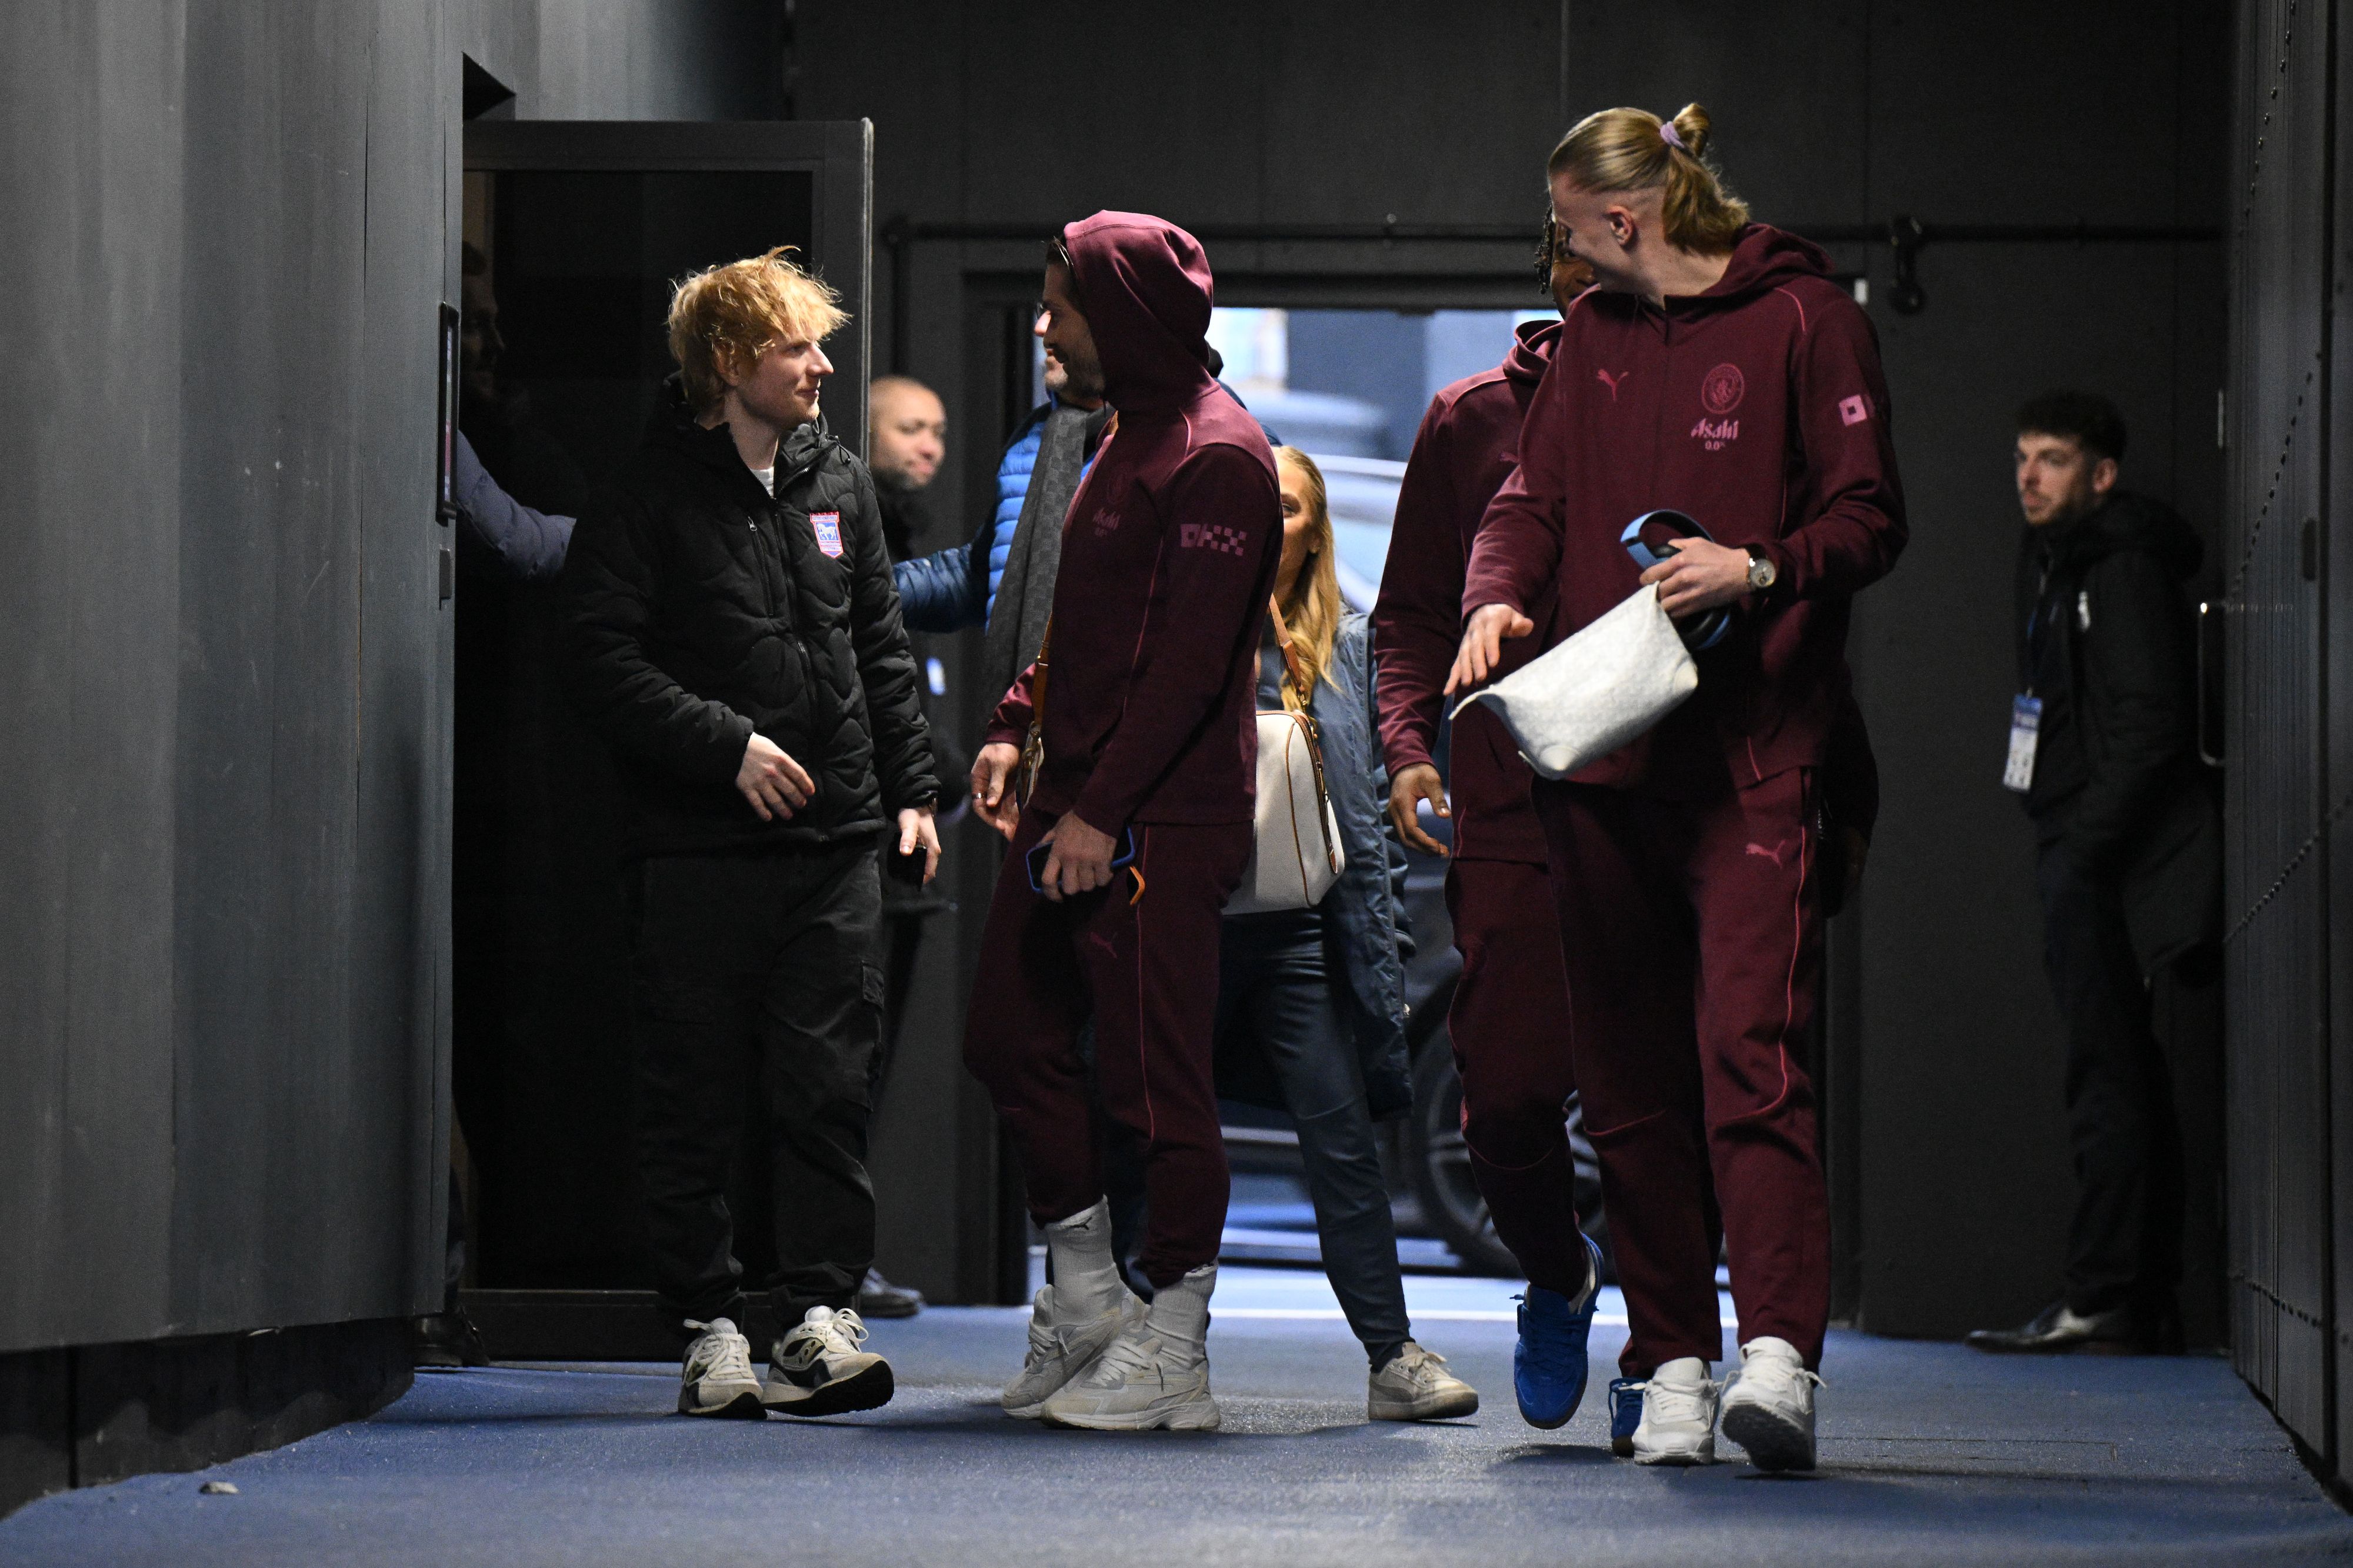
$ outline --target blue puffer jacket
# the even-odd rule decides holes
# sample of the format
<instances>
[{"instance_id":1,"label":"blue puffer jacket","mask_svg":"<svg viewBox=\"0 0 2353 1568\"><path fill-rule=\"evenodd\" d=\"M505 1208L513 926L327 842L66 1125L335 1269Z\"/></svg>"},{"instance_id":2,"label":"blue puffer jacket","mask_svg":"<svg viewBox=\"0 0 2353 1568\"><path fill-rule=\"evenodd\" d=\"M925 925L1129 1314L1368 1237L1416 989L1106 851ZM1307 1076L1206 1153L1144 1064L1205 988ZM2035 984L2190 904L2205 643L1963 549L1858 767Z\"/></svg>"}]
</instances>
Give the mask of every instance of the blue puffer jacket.
<instances>
[{"instance_id":1,"label":"blue puffer jacket","mask_svg":"<svg viewBox=\"0 0 2353 1568\"><path fill-rule=\"evenodd\" d=\"M910 630L945 634L987 622L1004 573L1040 443L1045 417L1055 405L1050 400L1034 409L1017 430L1002 456L997 475L997 496L994 510L968 542L893 566L903 619Z\"/></svg>"},{"instance_id":2,"label":"blue puffer jacket","mask_svg":"<svg viewBox=\"0 0 2353 1568\"><path fill-rule=\"evenodd\" d=\"M904 624L913 632L946 633L987 623L1002 581L1040 444L1045 418L1057 405L1051 398L1033 409L1012 437L999 462L995 509L969 542L896 564L893 569ZM1282 445L1279 437L1261 424L1271 446Z\"/></svg>"}]
</instances>

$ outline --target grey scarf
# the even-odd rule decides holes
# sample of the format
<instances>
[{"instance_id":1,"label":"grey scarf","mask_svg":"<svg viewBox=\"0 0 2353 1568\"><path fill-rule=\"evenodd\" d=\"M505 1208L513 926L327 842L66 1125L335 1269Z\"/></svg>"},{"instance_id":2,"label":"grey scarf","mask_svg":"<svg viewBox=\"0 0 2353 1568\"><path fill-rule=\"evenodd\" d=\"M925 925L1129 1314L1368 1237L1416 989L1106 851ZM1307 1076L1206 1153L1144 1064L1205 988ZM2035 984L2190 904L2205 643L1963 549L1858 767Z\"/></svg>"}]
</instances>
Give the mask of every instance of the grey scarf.
<instances>
[{"instance_id":1,"label":"grey scarf","mask_svg":"<svg viewBox=\"0 0 2353 1568\"><path fill-rule=\"evenodd\" d=\"M1084 470L1086 448L1111 416L1108 406L1090 412L1058 404L1046 418L1004 572L986 626L982 673L989 692L1001 695L1037 657L1050 616L1065 517Z\"/></svg>"}]
</instances>

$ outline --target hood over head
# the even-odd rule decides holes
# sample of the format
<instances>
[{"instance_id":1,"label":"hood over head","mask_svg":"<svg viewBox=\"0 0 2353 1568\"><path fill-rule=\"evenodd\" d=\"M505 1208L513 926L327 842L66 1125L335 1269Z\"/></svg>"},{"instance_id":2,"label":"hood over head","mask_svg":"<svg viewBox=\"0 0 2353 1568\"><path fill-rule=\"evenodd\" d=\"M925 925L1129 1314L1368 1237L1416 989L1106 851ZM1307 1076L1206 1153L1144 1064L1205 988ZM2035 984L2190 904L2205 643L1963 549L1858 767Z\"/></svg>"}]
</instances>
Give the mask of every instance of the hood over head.
<instances>
[{"instance_id":1,"label":"hood over head","mask_svg":"<svg viewBox=\"0 0 2353 1568\"><path fill-rule=\"evenodd\" d=\"M1702 309L1740 302L1800 278L1829 279L1834 271L1827 255L1810 241L1767 225L1752 223L1743 227L1736 240L1726 272L1717 283L1698 296L1670 301L1671 305Z\"/></svg>"},{"instance_id":2,"label":"hood over head","mask_svg":"<svg viewBox=\"0 0 2353 1568\"><path fill-rule=\"evenodd\" d=\"M1563 330L1560 320L1521 322L1514 330L1514 342L1499 367L1508 380L1531 387L1541 381Z\"/></svg>"},{"instance_id":3,"label":"hood over head","mask_svg":"<svg viewBox=\"0 0 2353 1568\"><path fill-rule=\"evenodd\" d=\"M1107 402L1124 412L1172 408L1192 401L1214 384L1206 365L1214 281L1201 245L1184 229L1148 215L1106 211L1066 226L1061 235L1071 257L1073 291L1089 324L1103 367Z\"/></svg>"},{"instance_id":4,"label":"hood over head","mask_svg":"<svg viewBox=\"0 0 2353 1568\"><path fill-rule=\"evenodd\" d=\"M2155 555L2178 580L2192 576L2202 560L2203 542L2185 519L2165 503L2136 493L2116 491L2102 505L2072 523L2061 525L2049 548L2077 568L2124 550L2139 549Z\"/></svg>"}]
</instances>

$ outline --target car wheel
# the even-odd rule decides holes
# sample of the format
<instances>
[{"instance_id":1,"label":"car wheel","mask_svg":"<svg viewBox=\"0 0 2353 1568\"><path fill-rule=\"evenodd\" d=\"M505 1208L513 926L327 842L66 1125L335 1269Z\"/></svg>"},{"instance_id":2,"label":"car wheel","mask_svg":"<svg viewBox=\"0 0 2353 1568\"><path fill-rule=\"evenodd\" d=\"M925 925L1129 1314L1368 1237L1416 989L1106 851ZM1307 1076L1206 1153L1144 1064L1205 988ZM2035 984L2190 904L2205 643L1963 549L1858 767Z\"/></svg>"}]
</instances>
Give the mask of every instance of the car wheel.
<instances>
[{"instance_id":1,"label":"car wheel","mask_svg":"<svg viewBox=\"0 0 2353 1568\"><path fill-rule=\"evenodd\" d=\"M1521 1274L1518 1261L1497 1237L1486 1202L1477 1186L1461 1126L1462 1089L1449 1040L1441 1034L1423 1044L1413 1068L1412 1173L1420 1207L1429 1225L1471 1271L1515 1278ZM1580 1110L1573 1106L1568 1114L1568 1131L1575 1177L1575 1200L1584 1228L1602 1249L1602 1281L1615 1283L1614 1257L1601 1205L1598 1162L1583 1132Z\"/></svg>"},{"instance_id":2,"label":"car wheel","mask_svg":"<svg viewBox=\"0 0 2353 1568\"><path fill-rule=\"evenodd\" d=\"M1432 1040L1421 1052L1413 1072L1413 1176L1424 1217L1441 1240L1474 1272L1517 1278L1520 1266L1496 1236L1487 1205L1478 1190L1461 1128L1461 1086L1447 1040Z\"/></svg>"}]
</instances>

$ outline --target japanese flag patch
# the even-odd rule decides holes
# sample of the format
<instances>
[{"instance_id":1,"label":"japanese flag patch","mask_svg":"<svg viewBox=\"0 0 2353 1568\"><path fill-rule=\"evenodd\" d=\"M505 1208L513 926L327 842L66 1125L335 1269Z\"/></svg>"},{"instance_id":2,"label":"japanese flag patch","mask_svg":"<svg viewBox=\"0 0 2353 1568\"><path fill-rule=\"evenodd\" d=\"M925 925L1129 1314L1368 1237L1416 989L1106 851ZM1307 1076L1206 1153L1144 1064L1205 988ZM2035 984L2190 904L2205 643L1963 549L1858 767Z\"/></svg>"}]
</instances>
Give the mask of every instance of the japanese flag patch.
<instances>
[{"instance_id":1,"label":"japanese flag patch","mask_svg":"<svg viewBox=\"0 0 2353 1568\"><path fill-rule=\"evenodd\" d=\"M839 511L821 511L809 514L818 548L829 558L839 558L843 552Z\"/></svg>"}]
</instances>

